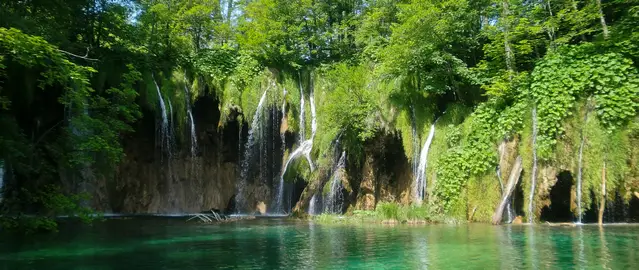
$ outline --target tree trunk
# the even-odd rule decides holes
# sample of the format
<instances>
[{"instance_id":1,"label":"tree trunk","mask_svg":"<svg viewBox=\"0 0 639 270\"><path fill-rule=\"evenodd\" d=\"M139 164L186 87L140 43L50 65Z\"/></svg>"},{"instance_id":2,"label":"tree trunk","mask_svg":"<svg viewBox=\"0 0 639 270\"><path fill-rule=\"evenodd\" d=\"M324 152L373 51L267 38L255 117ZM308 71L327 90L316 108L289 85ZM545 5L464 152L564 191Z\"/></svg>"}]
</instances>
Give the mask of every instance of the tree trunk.
<instances>
[{"instance_id":1,"label":"tree trunk","mask_svg":"<svg viewBox=\"0 0 639 270\"><path fill-rule=\"evenodd\" d=\"M227 0L227 9L226 20L230 27L231 24L231 21L233 9L234 0Z\"/></svg>"},{"instance_id":2,"label":"tree trunk","mask_svg":"<svg viewBox=\"0 0 639 270\"><path fill-rule=\"evenodd\" d=\"M603 13L602 8L601 0L596 0L597 5L599 14L600 20L602 27L604 38L604 39L608 39L609 33L606 21Z\"/></svg>"},{"instance_id":3,"label":"tree trunk","mask_svg":"<svg viewBox=\"0 0 639 270\"><path fill-rule=\"evenodd\" d=\"M518 156L513 166L509 177L507 186L505 191L503 195L502 194L502 199L494 214L492 218L492 224L496 225L501 223L502 218L504 209L518 182L522 171L522 160L521 156Z\"/></svg>"},{"instance_id":4,"label":"tree trunk","mask_svg":"<svg viewBox=\"0 0 639 270\"><path fill-rule=\"evenodd\" d=\"M505 57L507 69L511 74L509 75L512 81L512 72L514 71L513 54L512 50L510 46L509 37L509 29L510 23L509 19L510 13L508 0L502 0L502 17L505 21L504 28L504 43Z\"/></svg>"},{"instance_id":5,"label":"tree trunk","mask_svg":"<svg viewBox=\"0 0 639 270\"><path fill-rule=\"evenodd\" d=\"M600 203L599 208L598 219L598 223L600 226L603 225L603 216L605 208L606 200L606 163L604 160L602 171L602 191Z\"/></svg>"}]
</instances>

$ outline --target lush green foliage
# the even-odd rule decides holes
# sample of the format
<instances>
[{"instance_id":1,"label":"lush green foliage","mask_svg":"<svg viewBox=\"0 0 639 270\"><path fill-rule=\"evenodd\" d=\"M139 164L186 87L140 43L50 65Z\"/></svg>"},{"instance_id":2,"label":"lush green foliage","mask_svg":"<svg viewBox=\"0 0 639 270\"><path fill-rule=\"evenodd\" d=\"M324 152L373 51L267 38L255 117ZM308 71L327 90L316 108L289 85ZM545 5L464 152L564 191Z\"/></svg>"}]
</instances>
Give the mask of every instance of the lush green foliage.
<instances>
[{"instance_id":1,"label":"lush green foliage","mask_svg":"<svg viewBox=\"0 0 639 270\"><path fill-rule=\"evenodd\" d=\"M444 0L361 1L209 0L110 1L104 0L44 1L7 0L0 3L0 145L0 158L15 171L14 190L34 193L50 184L63 184L79 177L89 168L97 174L109 174L125 154L119 141L144 110L160 120L160 97L173 108L171 117L177 119L178 140L186 127L186 107L205 95L219 99L220 127L233 120L251 124L262 96L266 92L265 109L286 107L286 131L300 134L311 131L310 92L314 92L318 128L311 157L322 167L332 166L336 146L348 152L349 169L359 169L366 157L367 146L386 135L401 136L404 154L409 161L416 164L432 123L437 127L427 162L429 212L439 214L470 215L482 192L492 204L497 195L494 172L498 159L496 147L504 140L520 140L519 154L524 157L524 188L530 185L533 153L537 153L543 166L575 169L574 157L581 140L585 139L585 188L601 194L597 183L604 163L610 184L605 193L623 192L625 196L639 187L633 172L636 167L636 125L639 108L639 1L602 1ZM424 209L380 203L377 213L389 219L426 219ZM288 172L321 182L319 174L298 163ZM531 109L537 108L537 142L533 147ZM13 213L34 212L28 206L11 209ZM477 220L485 220L488 210L479 208ZM58 207L42 203L39 208ZM298 119L303 111L305 125Z\"/></svg>"},{"instance_id":2,"label":"lush green foliage","mask_svg":"<svg viewBox=\"0 0 639 270\"><path fill-rule=\"evenodd\" d=\"M530 89L537 105L539 124L539 152L541 157L549 158L556 143L557 137L562 133L562 120L567 116L573 113L574 105L578 99L586 97L593 97L595 104L594 110L604 126L610 129L614 129L622 126L635 116L639 107L639 77L632 61L617 53L599 53L591 46L584 46L578 47L568 47L550 55L540 62L532 75L534 79Z\"/></svg>"}]
</instances>

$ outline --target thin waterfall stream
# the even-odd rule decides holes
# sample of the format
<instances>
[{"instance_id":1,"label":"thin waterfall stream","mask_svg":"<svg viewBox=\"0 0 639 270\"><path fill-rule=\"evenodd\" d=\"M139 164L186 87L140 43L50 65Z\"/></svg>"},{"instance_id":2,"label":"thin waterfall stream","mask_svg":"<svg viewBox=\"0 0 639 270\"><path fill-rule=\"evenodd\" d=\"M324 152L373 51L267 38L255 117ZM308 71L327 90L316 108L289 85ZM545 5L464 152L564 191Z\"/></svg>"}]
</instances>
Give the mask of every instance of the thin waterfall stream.
<instances>
[{"instance_id":1,"label":"thin waterfall stream","mask_svg":"<svg viewBox=\"0 0 639 270\"><path fill-rule=\"evenodd\" d=\"M410 116L411 124L412 148L413 149L412 154L412 172L414 176L418 176L418 170L419 158L417 149L419 149L419 138L417 130L416 118L414 108L411 104L411 118Z\"/></svg>"},{"instance_id":2,"label":"thin waterfall stream","mask_svg":"<svg viewBox=\"0 0 639 270\"><path fill-rule=\"evenodd\" d=\"M331 177L331 181L330 188L329 192L325 201L326 213L337 214L341 214L342 212L344 200L342 180L342 172L345 167L346 163L346 153L347 152L343 151L339 159L337 164L333 170Z\"/></svg>"},{"instance_id":3,"label":"thin waterfall stream","mask_svg":"<svg viewBox=\"0 0 639 270\"><path fill-rule=\"evenodd\" d=\"M317 215L316 207L317 203L317 195L315 194L313 194L309 203L309 209L308 211L309 215L313 215L311 216Z\"/></svg>"},{"instance_id":4,"label":"thin waterfall stream","mask_svg":"<svg viewBox=\"0 0 639 270\"><path fill-rule=\"evenodd\" d=\"M582 211L582 192L583 170L583 153L585 142L585 138L584 129L582 126L581 133L581 139L578 152L578 165L576 190L577 208L577 223L580 224L582 223L583 212ZM584 121L583 125L585 126L588 120L588 115L589 111L587 109L584 117Z\"/></svg>"},{"instance_id":5,"label":"thin waterfall stream","mask_svg":"<svg viewBox=\"0 0 639 270\"><path fill-rule=\"evenodd\" d=\"M528 208L528 223L532 223L534 218L533 207L534 194L536 189L537 159L537 153L536 144L538 128L537 125L537 116L536 105L532 110L532 149L533 161L531 175L531 183Z\"/></svg>"},{"instance_id":6,"label":"thin waterfall stream","mask_svg":"<svg viewBox=\"0 0 639 270\"><path fill-rule=\"evenodd\" d=\"M299 140L301 144L305 139L305 106L304 93L302 84L301 79L301 74L299 79L300 99L300 112L299 119L300 125L299 123L300 128L299 133Z\"/></svg>"},{"instance_id":7,"label":"thin waterfall stream","mask_svg":"<svg viewBox=\"0 0 639 270\"><path fill-rule=\"evenodd\" d=\"M435 121L430 128L429 134L422 148L420 153L419 164L417 168L417 174L415 177L415 188L414 192L415 196L415 200L419 205L424 198L426 186L426 173L429 149L435 134Z\"/></svg>"},{"instance_id":8,"label":"thin waterfall stream","mask_svg":"<svg viewBox=\"0 0 639 270\"><path fill-rule=\"evenodd\" d=\"M190 125L191 148L191 156L193 159L196 155L197 147L197 138L196 134L195 121L192 114L192 109L190 103L190 92L186 84L187 81L185 76L185 83L184 88L186 104L187 115L187 119Z\"/></svg>"},{"instance_id":9,"label":"thin waterfall stream","mask_svg":"<svg viewBox=\"0 0 639 270\"><path fill-rule=\"evenodd\" d=\"M276 210L281 213L286 212L283 208L284 194L284 176L290 163L299 156L304 155L309 163L310 170L314 172L314 166L310 155L313 146L313 142L317 129L317 124L316 111L314 101L314 91L312 85L312 79L311 81L310 94L309 101L310 99L311 117L311 138L305 141L303 135L304 126L302 121L303 117L300 117L301 121L300 130L302 140L300 144L289 156L280 174L280 182L278 186L278 191L276 201ZM300 83L300 104L304 104L304 97L301 82ZM303 116L304 108L302 105L300 115Z\"/></svg>"},{"instance_id":10,"label":"thin waterfall stream","mask_svg":"<svg viewBox=\"0 0 639 270\"><path fill-rule=\"evenodd\" d=\"M3 197L4 177L5 173L5 168L4 161L0 160L0 202L2 201Z\"/></svg>"},{"instance_id":11,"label":"thin waterfall stream","mask_svg":"<svg viewBox=\"0 0 639 270\"><path fill-rule=\"evenodd\" d=\"M170 153L171 149L170 148L171 144L170 139L169 121L164 100L161 93L160 88L157 83L153 75L152 76L153 80L156 87L159 103L161 109L162 117L162 121L160 130L161 146L163 150Z\"/></svg>"},{"instance_id":12,"label":"thin waterfall stream","mask_svg":"<svg viewBox=\"0 0 639 270\"><path fill-rule=\"evenodd\" d=\"M262 129L262 113L269 88L267 88L263 93L261 97L252 120L252 122L248 134L248 138L244 150L244 156L241 165L240 178L237 182L236 187L237 193L235 198L236 206L236 212L239 214L246 207L246 203L244 195L245 189L248 182L248 173L252 156L252 150L256 143L256 136Z\"/></svg>"}]
</instances>

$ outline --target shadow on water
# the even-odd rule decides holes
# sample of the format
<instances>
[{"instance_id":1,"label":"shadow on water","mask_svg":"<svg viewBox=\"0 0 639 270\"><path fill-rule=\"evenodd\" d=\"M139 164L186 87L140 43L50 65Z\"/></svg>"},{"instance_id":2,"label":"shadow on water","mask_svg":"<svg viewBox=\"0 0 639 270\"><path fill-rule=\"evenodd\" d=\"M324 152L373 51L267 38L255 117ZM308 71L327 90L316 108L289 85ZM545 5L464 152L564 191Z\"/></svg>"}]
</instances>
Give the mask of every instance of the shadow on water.
<instances>
[{"instance_id":1,"label":"shadow on water","mask_svg":"<svg viewBox=\"0 0 639 270\"><path fill-rule=\"evenodd\" d=\"M208 269L215 268L322 269L439 268L457 269L478 268L534 269L539 268L631 268L639 263L639 256L634 255L639 246L639 227L631 225L610 225L602 227L586 225L574 227L526 226L492 226L483 224L410 226L352 225L326 225L282 218L262 218L219 224L184 223L184 218L150 217L111 218L90 227L74 223L64 223L59 234L29 236L3 235L0 239L0 269Z\"/></svg>"}]
</instances>

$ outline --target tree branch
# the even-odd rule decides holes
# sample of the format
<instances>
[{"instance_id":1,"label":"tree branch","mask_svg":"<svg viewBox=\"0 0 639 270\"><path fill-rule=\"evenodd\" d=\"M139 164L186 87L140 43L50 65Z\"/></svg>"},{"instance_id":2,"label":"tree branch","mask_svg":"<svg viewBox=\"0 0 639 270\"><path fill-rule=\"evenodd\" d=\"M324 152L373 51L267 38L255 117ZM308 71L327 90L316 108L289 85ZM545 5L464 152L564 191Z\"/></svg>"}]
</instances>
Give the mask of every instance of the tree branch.
<instances>
[{"instance_id":1,"label":"tree branch","mask_svg":"<svg viewBox=\"0 0 639 270\"><path fill-rule=\"evenodd\" d=\"M58 49L58 51L74 57L90 61L99 61L98 59L88 58L89 49L87 46L87 50L85 56L80 56L60 49Z\"/></svg>"}]
</instances>

